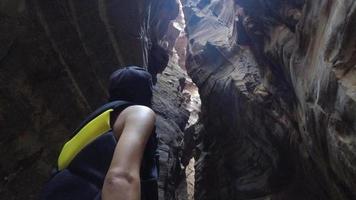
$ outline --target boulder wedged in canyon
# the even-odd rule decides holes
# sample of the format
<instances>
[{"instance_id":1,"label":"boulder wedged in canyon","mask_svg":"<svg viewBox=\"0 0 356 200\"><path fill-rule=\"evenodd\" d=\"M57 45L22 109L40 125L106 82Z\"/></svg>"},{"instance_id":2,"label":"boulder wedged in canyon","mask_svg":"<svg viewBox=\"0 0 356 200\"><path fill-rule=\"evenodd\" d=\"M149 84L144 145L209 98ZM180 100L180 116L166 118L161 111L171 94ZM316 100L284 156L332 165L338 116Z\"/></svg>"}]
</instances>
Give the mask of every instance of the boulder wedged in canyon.
<instances>
[{"instance_id":1,"label":"boulder wedged in canyon","mask_svg":"<svg viewBox=\"0 0 356 200\"><path fill-rule=\"evenodd\" d=\"M0 194L2 199L38 199L38 194L44 183L49 178L50 172L55 165L58 154L64 142L71 137L71 133L88 114L106 101L108 77L118 66L135 65L146 67L152 62L163 70L168 62L168 53L160 44L165 42L164 38L170 21L177 17L179 8L176 0L142 1L121 1L117 0L79 1L68 0L56 1L35 0L31 1L20 0L6 1L0 3L0 82L0 146ZM157 130L160 140L161 162L160 199L175 199L175 186L176 168L179 164L178 154L180 141L183 137L183 130L188 118L188 113L180 104L182 97L171 84L179 84L175 77L161 76L154 91L154 109L158 113ZM165 99L169 95L169 100Z\"/></svg>"},{"instance_id":2,"label":"boulder wedged in canyon","mask_svg":"<svg viewBox=\"0 0 356 200\"><path fill-rule=\"evenodd\" d=\"M185 0L183 4L188 41L187 70L193 81L198 86L202 102L201 122L203 126L196 139L196 148L197 158L195 166L196 173L195 199L334 199L356 199L356 114L355 110L356 74L355 28L356 3L350 0L340 1L313 1L291 0L286 1L250 0Z\"/></svg>"}]
</instances>

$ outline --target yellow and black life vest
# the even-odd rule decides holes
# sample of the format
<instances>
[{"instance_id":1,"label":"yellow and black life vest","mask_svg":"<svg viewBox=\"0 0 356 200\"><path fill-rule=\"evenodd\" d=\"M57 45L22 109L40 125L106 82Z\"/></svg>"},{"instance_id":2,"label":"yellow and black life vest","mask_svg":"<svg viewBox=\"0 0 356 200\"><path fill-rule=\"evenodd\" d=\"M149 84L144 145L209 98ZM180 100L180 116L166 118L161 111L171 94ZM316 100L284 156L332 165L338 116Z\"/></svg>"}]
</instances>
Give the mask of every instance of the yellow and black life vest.
<instances>
[{"instance_id":1,"label":"yellow and black life vest","mask_svg":"<svg viewBox=\"0 0 356 200\"><path fill-rule=\"evenodd\" d=\"M67 199L96 200L101 200L101 191L105 177L110 165L117 141L111 129L111 125L114 121L116 116L124 109L134 104L123 101L115 101L104 105L91 114L81 125L74 133L74 136L63 147L58 160L58 169L56 172L44 187L39 199L43 200L63 200ZM141 182L141 197L145 200L158 200L158 187L157 183L159 171L159 156L157 150L157 139L155 131L154 131L147 142L143 158L140 172Z\"/></svg>"},{"instance_id":2,"label":"yellow and black life vest","mask_svg":"<svg viewBox=\"0 0 356 200\"><path fill-rule=\"evenodd\" d=\"M97 138L101 135L111 130L111 125L110 125L112 113L115 109L115 112L120 112L124 109L134 104L124 101L113 101L102 106L95 111L89 116L85 119L76 131L74 131L74 135L71 140L68 141L63 147L59 156L58 161L58 170L62 170L66 168L80 151Z\"/></svg>"}]
</instances>

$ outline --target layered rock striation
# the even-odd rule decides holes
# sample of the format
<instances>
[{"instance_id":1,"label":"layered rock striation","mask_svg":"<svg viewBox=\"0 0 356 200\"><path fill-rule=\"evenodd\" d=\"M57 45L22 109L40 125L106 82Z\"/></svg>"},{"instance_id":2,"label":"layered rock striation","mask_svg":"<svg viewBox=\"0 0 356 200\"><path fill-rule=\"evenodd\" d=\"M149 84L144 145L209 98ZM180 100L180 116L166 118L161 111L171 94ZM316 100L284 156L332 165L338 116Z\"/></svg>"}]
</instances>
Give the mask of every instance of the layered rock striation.
<instances>
[{"instance_id":1,"label":"layered rock striation","mask_svg":"<svg viewBox=\"0 0 356 200\"><path fill-rule=\"evenodd\" d=\"M202 101L202 111L195 141L196 160L195 169L195 199L311 199L356 199L356 148L356 104L355 100L356 88L356 38L356 3L350 0L340 1L314 1L292 0L283 1L257 0L184 0L183 8L187 25L186 29L189 43L186 69L198 87Z\"/></svg>"}]
</instances>

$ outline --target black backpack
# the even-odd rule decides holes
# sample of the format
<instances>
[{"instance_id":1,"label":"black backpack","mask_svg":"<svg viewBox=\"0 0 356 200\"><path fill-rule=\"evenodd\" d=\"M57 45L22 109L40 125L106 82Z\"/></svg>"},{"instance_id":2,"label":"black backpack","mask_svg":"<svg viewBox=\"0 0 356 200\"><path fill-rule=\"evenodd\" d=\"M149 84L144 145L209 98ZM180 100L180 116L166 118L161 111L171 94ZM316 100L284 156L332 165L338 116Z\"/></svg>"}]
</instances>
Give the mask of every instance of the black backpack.
<instances>
[{"instance_id":1,"label":"black backpack","mask_svg":"<svg viewBox=\"0 0 356 200\"><path fill-rule=\"evenodd\" d=\"M58 167L52 177L43 189L40 199L45 200L88 200L101 199L101 191L105 176L109 168L117 141L111 130L112 124L120 112L133 104L125 101L114 101L104 105L91 114L79 127L76 131L72 139L65 144L59 157L58 162ZM159 159L157 151L157 139L155 131L149 139L147 143L142 162L141 171L141 200L158 200L158 185L157 187Z\"/></svg>"}]
</instances>

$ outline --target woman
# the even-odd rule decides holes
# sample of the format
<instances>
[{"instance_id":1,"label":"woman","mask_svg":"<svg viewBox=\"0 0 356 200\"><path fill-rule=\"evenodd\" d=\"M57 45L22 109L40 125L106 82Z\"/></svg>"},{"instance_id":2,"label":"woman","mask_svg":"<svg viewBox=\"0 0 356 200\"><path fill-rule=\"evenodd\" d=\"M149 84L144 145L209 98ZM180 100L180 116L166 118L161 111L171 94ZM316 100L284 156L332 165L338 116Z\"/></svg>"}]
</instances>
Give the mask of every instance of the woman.
<instances>
[{"instance_id":1,"label":"woman","mask_svg":"<svg viewBox=\"0 0 356 200\"><path fill-rule=\"evenodd\" d=\"M110 79L110 86L109 91L110 97L110 101L121 100L128 101L138 105L129 106L119 113L113 125L113 132L118 140L115 150L107 175L106 175L102 191L102 200L141 200L140 172L142 159L144 155L146 145L154 129L155 119L155 113L150 109L152 96L152 86L151 77L149 73L137 67L128 67L117 71L113 73ZM152 152L156 152L155 141L150 143L147 149Z\"/></svg>"},{"instance_id":2,"label":"woman","mask_svg":"<svg viewBox=\"0 0 356 200\"><path fill-rule=\"evenodd\" d=\"M44 188L41 199L50 200L91 200L95 199L112 200L158 200L157 187L158 171L157 140L154 128L155 120L155 113L151 110L152 88L152 79L150 74L142 68L132 66L115 71L110 78L109 94L110 96L109 103L102 106L88 117L76 132L75 136L69 141L64 146L58 160L58 170Z\"/></svg>"}]
</instances>

